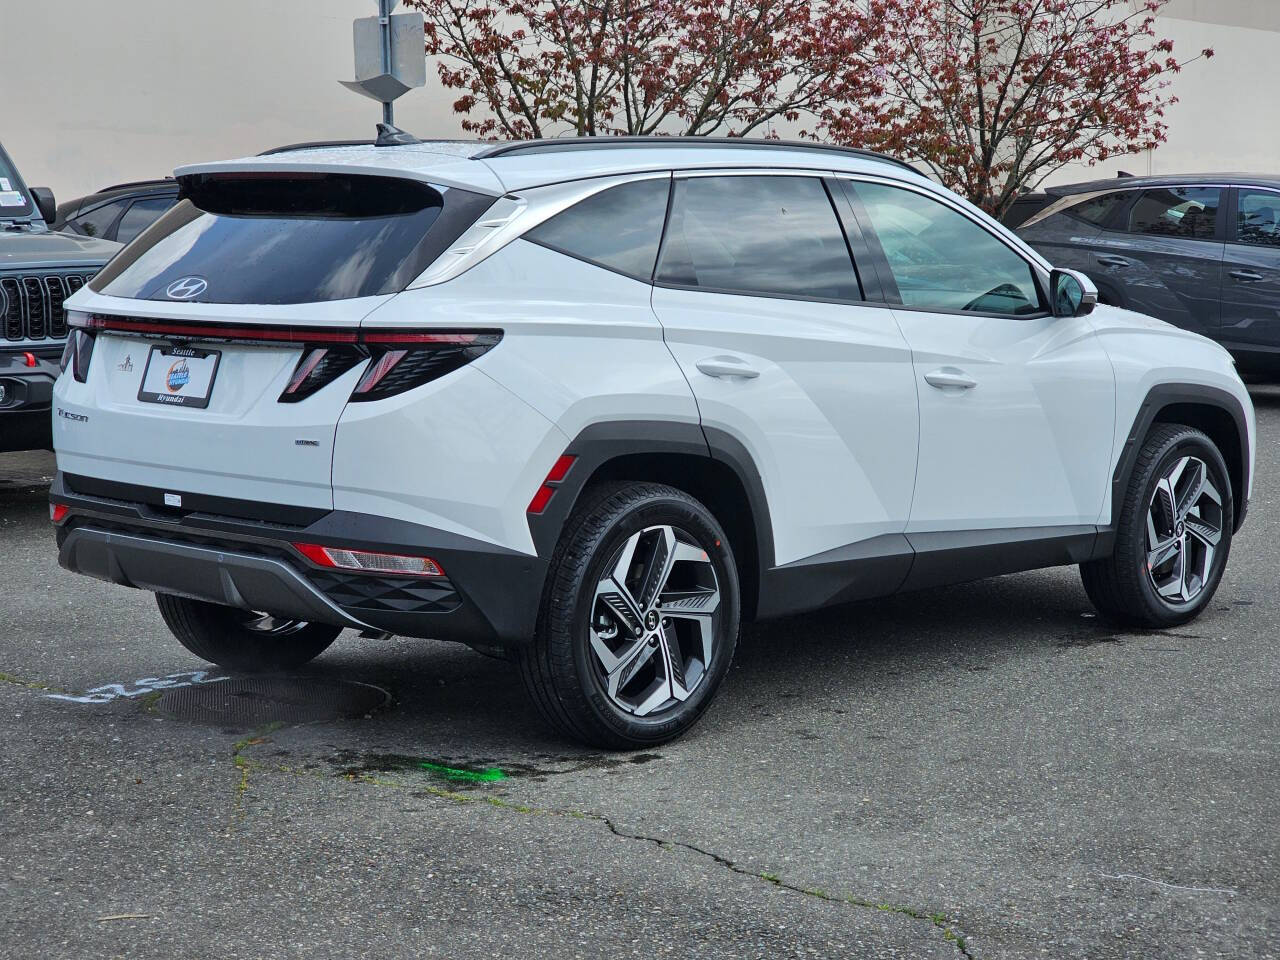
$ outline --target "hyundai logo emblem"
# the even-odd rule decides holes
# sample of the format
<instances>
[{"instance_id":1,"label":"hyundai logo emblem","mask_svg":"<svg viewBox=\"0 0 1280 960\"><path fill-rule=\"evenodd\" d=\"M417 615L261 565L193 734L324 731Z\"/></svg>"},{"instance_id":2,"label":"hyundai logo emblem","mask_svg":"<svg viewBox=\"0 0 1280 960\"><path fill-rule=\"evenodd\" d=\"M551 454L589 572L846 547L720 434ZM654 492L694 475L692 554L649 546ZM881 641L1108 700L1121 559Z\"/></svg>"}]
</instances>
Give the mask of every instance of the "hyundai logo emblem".
<instances>
[{"instance_id":1,"label":"hyundai logo emblem","mask_svg":"<svg viewBox=\"0 0 1280 960\"><path fill-rule=\"evenodd\" d=\"M166 289L166 293L169 298L179 300L191 300L202 294L208 287L207 281L199 277L189 276L174 281Z\"/></svg>"}]
</instances>

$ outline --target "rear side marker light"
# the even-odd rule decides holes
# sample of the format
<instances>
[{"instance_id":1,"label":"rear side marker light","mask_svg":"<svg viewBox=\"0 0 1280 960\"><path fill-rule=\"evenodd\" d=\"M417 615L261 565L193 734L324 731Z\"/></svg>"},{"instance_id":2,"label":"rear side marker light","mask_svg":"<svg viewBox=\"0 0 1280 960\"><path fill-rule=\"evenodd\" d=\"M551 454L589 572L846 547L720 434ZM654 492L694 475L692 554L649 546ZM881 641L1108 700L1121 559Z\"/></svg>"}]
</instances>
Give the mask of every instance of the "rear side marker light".
<instances>
[{"instance_id":1,"label":"rear side marker light","mask_svg":"<svg viewBox=\"0 0 1280 960\"><path fill-rule=\"evenodd\" d=\"M304 543L293 543L296 549L315 564L328 568L402 576L439 577L444 575L439 565L432 558L421 556L392 554Z\"/></svg>"},{"instance_id":2,"label":"rear side marker light","mask_svg":"<svg viewBox=\"0 0 1280 960\"><path fill-rule=\"evenodd\" d=\"M575 456L566 454L559 457L532 498L527 509L527 513L534 515L542 514L550 503L558 487L565 478L576 460Z\"/></svg>"},{"instance_id":3,"label":"rear side marker light","mask_svg":"<svg viewBox=\"0 0 1280 960\"><path fill-rule=\"evenodd\" d=\"M61 524L65 519L70 511L68 505L57 503L50 503L50 519L53 524Z\"/></svg>"}]
</instances>

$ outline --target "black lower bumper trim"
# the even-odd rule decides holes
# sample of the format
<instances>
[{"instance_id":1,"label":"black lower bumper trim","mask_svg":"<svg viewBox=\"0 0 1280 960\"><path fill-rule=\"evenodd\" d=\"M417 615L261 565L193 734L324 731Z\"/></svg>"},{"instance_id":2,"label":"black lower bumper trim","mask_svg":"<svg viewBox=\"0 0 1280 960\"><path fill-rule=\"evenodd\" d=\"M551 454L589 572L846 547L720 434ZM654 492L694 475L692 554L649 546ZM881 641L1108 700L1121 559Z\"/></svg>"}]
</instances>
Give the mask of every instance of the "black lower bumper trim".
<instances>
[{"instance_id":1,"label":"black lower bumper trim","mask_svg":"<svg viewBox=\"0 0 1280 960\"><path fill-rule=\"evenodd\" d=\"M128 499L128 485L112 484L113 498L95 497L69 487L60 473L51 487L50 498L70 510L57 531L63 566L97 577L158 592L171 592L299 619L335 623L332 610L345 619L342 623L406 636L458 641L488 650L521 644L532 637L546 573L546 561L437 529L388 518L341 511L328 512L302 528L200 512L162 513L146 502ZM345 572L316 566L291 546L299 541L383 552L431 556L443 569L445 578L409 578ZM299 591L308 604L318 599L332 608L328 613L309 606L307 617L298 612ZM223 558L214 565L206 562L210 556ZM145 548L126 538L148 541ZM150 562L158 556L168 557L165 563Z\"/></svg>"}]
</instances>

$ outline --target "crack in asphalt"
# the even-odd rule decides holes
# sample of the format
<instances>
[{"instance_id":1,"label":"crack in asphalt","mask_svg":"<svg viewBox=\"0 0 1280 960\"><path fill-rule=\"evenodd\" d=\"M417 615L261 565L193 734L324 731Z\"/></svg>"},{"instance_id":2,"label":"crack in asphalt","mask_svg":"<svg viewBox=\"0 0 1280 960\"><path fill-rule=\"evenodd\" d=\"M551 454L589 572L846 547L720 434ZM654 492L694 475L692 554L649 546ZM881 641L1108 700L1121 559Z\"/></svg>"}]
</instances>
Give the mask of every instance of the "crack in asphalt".
<instances>
[{"instance_id":1,"label":"crack in asphalt","mask_svg":"<svg viewBox=\"0 0 1280 960\"><path fill-rule=\"evenodd\" d=\"M650 843L664 850L679 848L706 858L732 872L786 891L832 903L896 914L913 920L930 923L967 960L975 960L966 940L952 919L940 912L928 913L913 907L850 896L843 896L789 882L774 874L753 872L724 856L691 843L629 832L620 829L611 818L594 812L560 808L543 808L516 803L492 794L477 796L430 785L420 787L371 775L348 772L339 775L350 782L410 790L463 805L484 804L514 813L536 816L558 817L597 822L621 839ZM254 765L243 754L248 748L268 741L266 735L249 737L237 744L234 755L237 767L241 767L244 787L237 795L237 803L242 804L249 770ZM316 779L331 779L325 773L277 764L276 772Z\"/></svg>"}]
</instances>

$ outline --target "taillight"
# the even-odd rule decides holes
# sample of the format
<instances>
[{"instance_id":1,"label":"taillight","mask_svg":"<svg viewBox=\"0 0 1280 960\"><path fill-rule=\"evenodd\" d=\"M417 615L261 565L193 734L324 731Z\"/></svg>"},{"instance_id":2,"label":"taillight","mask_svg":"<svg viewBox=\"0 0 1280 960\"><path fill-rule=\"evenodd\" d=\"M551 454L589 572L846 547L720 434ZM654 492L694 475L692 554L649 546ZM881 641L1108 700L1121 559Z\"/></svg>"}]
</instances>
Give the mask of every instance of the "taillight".
<instances>
[{"instance_id":1,"label":"taillight","mask_svg":"<svg viewBox=\"0 0 1280 960\"><path fill-rule=\"evenodd\" d=\"M307 345L278 401L299 402L367 359L369 364L353 390L351 401L366 401L382 399L427 383L468 363L485 353L502 339L501 331L447 331L423 332L368 331L361 334L357 345Z\"/></svg>"},{"instance_id":2,"label":"taillight","mask_svg":"<svg viewBox=\"0 0 1280 960\"><path fill-rule=\"evenodd\" d=\"M392 554L305 543L293 543L296 549L314 563L323 567L370 573L377 573L401 576L432 577L443 576L443 571L433 559L423 556Z\"/></svg>"},{"instance_id":3,"label":"taillight","mask_svg":"<svg viewBox=\"0 0 1280 960\"><path fill-rule=\"evenodd\" d=\"M60 525L65 519L70 510L67 505L59 503L50 503L50 519L53 524Z\"/></svg>"},{"instance_id":4,"label":"taillight","mask_svg":"<svg viewBox=\"0 0 1280 960\"><path fill-rule=\"evenodd\" d=\"M310 396L366 359L364 354L354 347L342 346L312 346L304 351L285 389L279 397L279 402L298 402Z\"/></svg>"},{"instance_id":5,"label":"taillight","mask_svg":"<svg viewBox=\"0 0 1280 960\"><path fill-rule=\"evenodd\" d=\"M95 340L94 335L79 328L70 331L60 362L60 370L65 373L70 366L75 380L82 383L86 382Z\"/></svg>"},{"instance_id":6,"label":"taillight","mask_svg":"<svg viewBox=\"0 0 1280 960\"><path fill-rule=\"evenodd\" d=\"M352 393L351 401L372 401L395 395L432 381L475 360L494 347L502 338L501 331L451 332L418 332L366 331L361 338L371 352L371 362Z\"/></svg>"}]
</instances>

